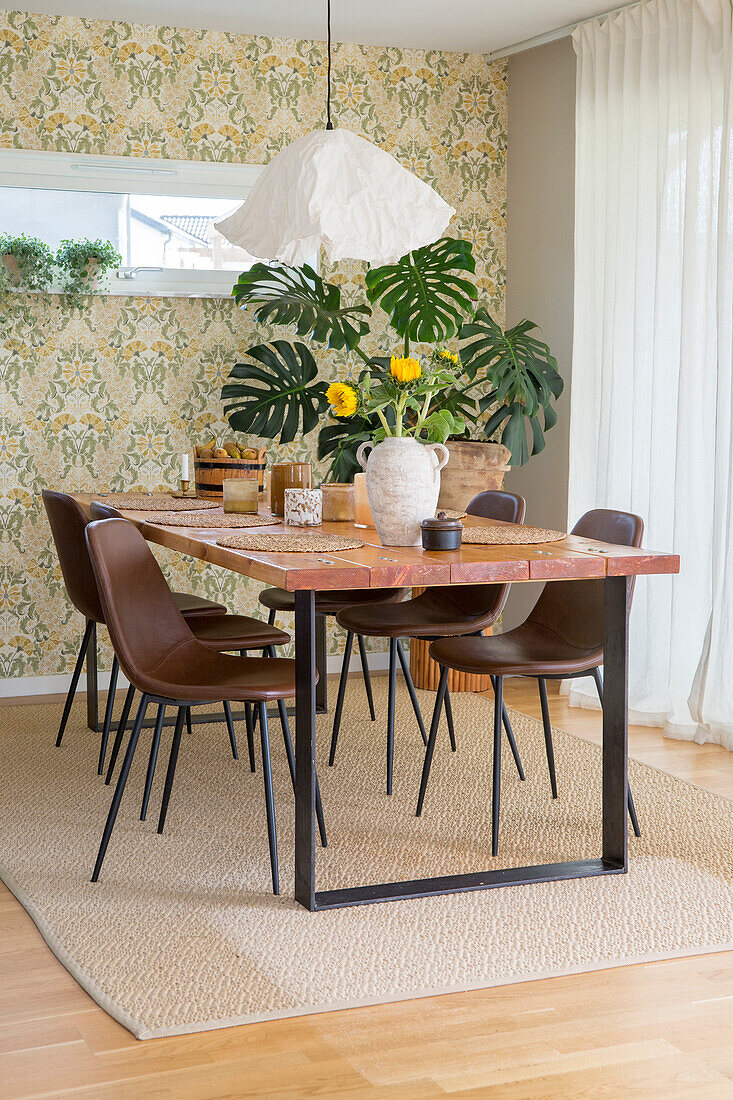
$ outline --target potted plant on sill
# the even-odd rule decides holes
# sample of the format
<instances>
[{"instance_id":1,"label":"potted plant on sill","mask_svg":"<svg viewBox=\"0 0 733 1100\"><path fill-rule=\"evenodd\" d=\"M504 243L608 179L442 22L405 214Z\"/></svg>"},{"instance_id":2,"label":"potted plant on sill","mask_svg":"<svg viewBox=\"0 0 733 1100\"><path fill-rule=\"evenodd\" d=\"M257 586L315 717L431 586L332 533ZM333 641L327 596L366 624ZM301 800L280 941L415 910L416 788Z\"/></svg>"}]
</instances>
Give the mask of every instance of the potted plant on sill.
<instances>
[{"instance_id":1,"label":"potted plant on sill","mask_svg":"<svg viewBox=\"0 0 733 1100\"><path fill-rule=\"evenodd\" d=\"M62 278L62 293L66 295L71 306L82 306L84 296L98 291L102 279L108 270L118 267L121 263L121 257L110 241L84 239L79 241L63 240L56 255L56 262Z\"/></svg>"},{"instance_id":2,"label":"potted plant on sill","mask_svg":"<svg viewBox=\"0 0 733 1100\"><path fill-rule=\"evenodd\" d=\"M498 431L514 465L522 464L545 447L544 433L557 421L553 405L564 386L549 348L532 334L536 326L528 320L505 332L482 305L476 309L478 290L468 276L476 270L470 242L443 237L387 266L366 270L367 302L342 307L338 285L325 283L310 267L293 268L278 264L258 263L241 275L232 293L242 307L252 307L256 322L294 326L298 335L350 354L361 363L361 372L343 380L358 392L366 376L381 364L378 358L370 357L360 345L371 329L367 319L380 308L402 344L403 358L409 358L412 345L440 345L456 377L432 399L433 426L461 421L461 427L449 426L441 438L469 429L489 440ZM235 365L221 393L233 429L286 443L319 427L318 457L331 460L329 478L348 482L359 468L356 449L383 427L375 410L363 403L356 415L321 423L328 407L326 382L318 377L318 367L309 347L305 343L276 340L247 349L247 360ZM412 431L419 412L406 405L403 426ZM457 350L447 344L455 339Z\"/></svg>"},{"instance_id":3,"label":"potted plant on sill","mask_svg":"<svg viewBox=\"0 0 733 1100\"><path fill-rule=\"evenodd\" d=\"M48 289L52 282L54 273L54 259L50 248L42 241L23 234L19 235L5 234L0 237L0 289L5 290L11 288L23 290L42 291Z\"/></svg>"}]
</instances>

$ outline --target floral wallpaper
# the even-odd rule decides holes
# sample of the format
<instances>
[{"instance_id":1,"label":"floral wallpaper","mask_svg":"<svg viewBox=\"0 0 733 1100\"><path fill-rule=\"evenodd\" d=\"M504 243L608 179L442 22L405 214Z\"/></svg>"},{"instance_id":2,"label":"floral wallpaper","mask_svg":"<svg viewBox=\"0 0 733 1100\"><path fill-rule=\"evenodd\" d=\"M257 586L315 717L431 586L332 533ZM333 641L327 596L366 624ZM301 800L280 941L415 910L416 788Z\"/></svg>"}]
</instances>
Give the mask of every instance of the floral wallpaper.
<instances>
[{"instance_id":1,"label":"floral wallpaper","mask_svg":"<svg viewBox=\"0 0 733 1100\"><path fill-rule=\"evenodd\" d=\"M212 433L226 432L218 392L233 363L248 345L276 333L253 324L230 300L96 296L83 311L70 311L62 297L13 294L0 325L0 515L2 519L0 678L67 672L73 665L83 626L66 599L39 493L44 486L83 491L130 488L159 489L174 485L179 453ZM0 12L0 146L76 153L146 156L205 161L267 162L295 137L325 123L325 44L11 12ZM337 44L333 69L333 120L375 142L432 185L458 210L449 232L473 240L481 295L502 317L505 273L506 66L483 56ZM173 585L221 600L233 610L256 613L259 583L162 551L159 557ZM363 264L343 263L323 274L340 284L347 301L363 297ZM345 376L352 367L346 355L313 348L325 375ZM284 448L270 447L271 458L312 457L316 434ZM386 333L375 327L375 350L391 350ZM329 634L329 652L339 652L339 632Z\"/></svg>"}]
</instances>

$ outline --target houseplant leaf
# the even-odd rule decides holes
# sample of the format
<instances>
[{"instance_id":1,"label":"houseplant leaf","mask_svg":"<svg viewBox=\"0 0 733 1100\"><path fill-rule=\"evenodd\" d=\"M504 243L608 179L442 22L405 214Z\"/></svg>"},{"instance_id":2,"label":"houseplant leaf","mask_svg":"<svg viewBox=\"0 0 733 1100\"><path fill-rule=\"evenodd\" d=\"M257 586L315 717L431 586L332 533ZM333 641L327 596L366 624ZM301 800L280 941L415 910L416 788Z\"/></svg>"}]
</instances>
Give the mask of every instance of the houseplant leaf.
<instances>
[{"instance_id":1,"label":"houseplant leaf","mask_svg":"<svg viewBox=\"0 0 733 1100\"><path fill-rule=\"evenodd\" d=\"M367 294L371 303L378 303L390 316L390 322L400 336L414 342L435 343L449 339L456 334L464 318L470 313L478 292L476 286L462 274L475 272L475 265L470 242L446 237L406 255L396 263L368 270L366 276Z\"/></svg>"},{"instance_id":2,"label":"houseplant leaf","mask_svg":"<svg viewBox=\"0 0 733 1100\"><path fill-rule=\"evenodd\" d=\"M303 344L278 340L268 344L257 345L247 350L248 361L236 364L229 375L232 381L225 384L221 393L225 413L233 429L265 438L277 439L281 445L291 442L299 432L304 435L315 428L328 403L325 397L327 382L317 380L318 368L310 350Z\"/></svg>"},{"instance_id":3,"label":"houseplant leaf","mask_svg":"<svg viewBox=\"0 0 733 1100\"><path fill-rule=\"evenodd\" d=\"M322 460L331 456L332 460L325 480L344 482L353 481L354 474L361 471L362 467L357 461L356 452L359 445L372 438L379 427L379 420L375 417L368 419L356 416L330 423L323 427L319 433L318 446L318 458Z\"/></svg>"},{"instance_id":4,"label":"houseplant leaf","mask_svg":"<svg viewBox=\"0 0 733 1100\"><path fill-rule=\"evenodd\" d=\"M352 350L370 329L364 317L372 313L367 304L345 307L340 305L341 293L338 285L325 283L308 264L298 268L277 264L257 263L241 274L232 292L237 303L244 308L254 304L253 318L259 323L294 324L298 336L306 336L331 348Z\"/></svg>"},{"instance_id":5,"label":"houseplant leaf","mask_svg":"<svg viewBox=\"0 0 733 1100\"><path fill-rule=\"evenodd\" d=\"M562 394L564 384L548 346L530 334L538 327L527 319L505 332L483 306L476 313L473 319L462 327L461 338L471 341L460 352L466 375L474 381L485 380L490 388L478 402L481 413L495 409L484 426L488 438L501 429L501 442L512 452L512 465L521 465L545 447L544 433L556 424L557 416L552 403ZM527 427L531 429L531 448L528 441Z\"/></svg>"}]
</instances>

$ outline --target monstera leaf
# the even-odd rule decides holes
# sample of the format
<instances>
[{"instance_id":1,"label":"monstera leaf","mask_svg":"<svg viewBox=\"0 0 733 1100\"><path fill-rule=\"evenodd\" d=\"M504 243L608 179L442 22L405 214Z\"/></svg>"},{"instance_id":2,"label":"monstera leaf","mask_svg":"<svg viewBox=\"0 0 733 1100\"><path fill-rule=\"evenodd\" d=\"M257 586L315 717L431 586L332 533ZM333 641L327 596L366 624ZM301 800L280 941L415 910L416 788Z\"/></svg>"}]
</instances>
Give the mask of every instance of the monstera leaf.
<instances>
[{"instance_id":1,"label":"monstera leaf","mask_svg":"<svg viewBox=\"0 0 733 1100\"><path fill-rule=\"evenodd\" d=\"M240 275L232 293L237 303L243 307L256 305L253 315L257 323L295 324L298 336L307 336L332 348L353 350L370 328L363 318L371 314L371 308L365 304L348 307L340 307L340 289L337 285L325 283L312 268L307 265L297 268L274 264L257 263Z\"/></svg>"},{"instance_id":2,"label":"monstera leaf","mask_svg":"<svg viewBox=\"0 0 733 1100\"><path fill-rule=\"evenodd\" d=\"M279 438L280 445L290 443L299 432L304 435L314 429L328 404L325 396L327 385L326 381L317 381L318 368L312 354L304 344L278 340L249 348L247 354L252 361L235 364L229 377L236 380L223 385L221 396L229 422L234 430L271 439Z\"/></svg>"},{"instance_id":3,"label":"monstera leaf","mask_svg":"<svg viewBox=\"0 0 733 1100\"><path fill-rule=\"evenodd\" d=\"M461 273L476 270L470 242L451 238L442 238L436 242L407 254L396 263L367 271L366 283L369 300L380 305L390 316L391 323L401 337L413 342L434 343L445 341L456 334L464 318L470 313L478 292L474 284Z\"/></svg>"},{"instance_id":4,"label":"monstera leaf","mask_svg":"<svg viewBox=\"0 0 733 1100\"><path fill-rule=\"evenodd\" d=\"M529 334L538 327L535 323L525 320L505 332L491 317L485 308L480 308L470 323L463 325L461 339L473 340L460 353L466 374L474 381L485 379L490 388L479 401L479 409L484 412L498 405L483 427L489 438L501 428L501 441L511 452L513 465L523 465L531 456L543 450L545 445L544 433L556 424L557 416L552 403L561 395L564 385L548 345ZM531 429L531 448L528 442L527 425Z\"/></svg>"},{"instance_id":5,"label":"monstera leaf","mask_svg":"<svg viewBox=\"0 0 733 1100\"><path fill-rule=\"evenodd\" d=\"M380 425L377 418L350 417L325 426L320 430L318 442L318 457L321 461L331 456L332 460L327 475L327 481L352 482L355 473L360 472L362 468L356 458L356 451L361 443L371 439Z\"/></svg>"}]
</instances>

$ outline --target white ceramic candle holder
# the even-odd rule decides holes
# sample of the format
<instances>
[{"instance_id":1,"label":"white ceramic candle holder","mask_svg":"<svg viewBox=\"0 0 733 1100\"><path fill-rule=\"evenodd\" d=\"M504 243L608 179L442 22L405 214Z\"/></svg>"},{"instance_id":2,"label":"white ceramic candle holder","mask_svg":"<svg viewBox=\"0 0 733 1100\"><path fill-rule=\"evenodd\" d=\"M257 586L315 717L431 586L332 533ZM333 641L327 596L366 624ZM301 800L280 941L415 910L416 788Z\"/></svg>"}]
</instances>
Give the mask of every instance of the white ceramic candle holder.
<instances>
[{"instance_id":1,"label":"white ceramic candle holder","mask_svg":"<svg viewBox=\"0 0 733 1100\"><path fill-rule=\"evenodd\" d=\"M320 526L322 522L322 493L320 489L287 488L284 492L284 501L285 523L289 525L305 527L310 526Z\"/></svg>"}]
</instances>

